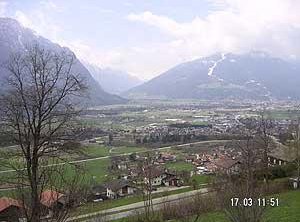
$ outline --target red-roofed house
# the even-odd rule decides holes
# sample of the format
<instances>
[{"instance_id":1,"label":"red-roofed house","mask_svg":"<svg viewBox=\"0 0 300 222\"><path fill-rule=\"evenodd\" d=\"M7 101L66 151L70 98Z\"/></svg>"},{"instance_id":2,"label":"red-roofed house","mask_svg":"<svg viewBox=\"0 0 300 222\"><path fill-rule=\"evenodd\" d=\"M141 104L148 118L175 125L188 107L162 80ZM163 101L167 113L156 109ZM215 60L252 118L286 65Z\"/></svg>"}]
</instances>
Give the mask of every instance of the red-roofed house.
<instances>
[{"instance_id":1,"label":"red-roofed house","mask_svg":"<svg viewBox=\"0 0 300 222\"><path fill-rule=\"evenodd\" d=\"M40 198L40 204L41 202L43 212L45 212L44 215L48 217L52 217L57 211L62 209L66 204L66 196L56 191L49 190L45 190L47 191L42 192Z\"/></svg>"},{"instance_id":2,"label":"red-roofed house","mask_svg":"<svg viewBox=\"0 0 300 222\"><path fill-rule=\"evenodd\" d=\"M21 221L23 216L23 206L21 202L11 198L3 197L1 198L0 199L0 221L14 222Z\"/></svg>"}]
</instances>

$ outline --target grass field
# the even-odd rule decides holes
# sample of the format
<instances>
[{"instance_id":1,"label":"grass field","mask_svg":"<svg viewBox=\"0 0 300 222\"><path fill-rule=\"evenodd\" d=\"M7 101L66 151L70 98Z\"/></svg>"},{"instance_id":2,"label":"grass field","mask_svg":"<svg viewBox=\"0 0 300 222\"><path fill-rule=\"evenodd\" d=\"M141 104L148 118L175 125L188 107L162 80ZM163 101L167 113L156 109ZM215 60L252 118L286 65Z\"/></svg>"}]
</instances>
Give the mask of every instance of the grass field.
<instances>
[{"instance_id":1,"label":"grass field","mask_svg":"<svg viewBox=\"0 0 300 222\"><path fill-rule=\"evenodd\" d=\"M271 112L270 110L269 116L274 119L280 120L285 119L297 119L300 115L300 111L298 110L272 110Z\"/></svg>"},{"instance_id":2,"label":"grass field","mask_svg":"<svg viewBox=\"0 0 300 222\"><path fill-rule=\"evenodd\" d=\"M90 144L82 149L84 155L80 157L83 159L89 158L93 158L117 155L119 154L130 153L144 151L147 149L140 147L114 147L112 148L101 145L95 144ZM84 171L86 175L86 180L88 181L92 180L95 182L102 182L109 178L108 173L108 169L110 161L108 157L107 159L93 160L94 161L85 162L78 164ZM0 162L0 171L9 170L13 168L6 166L8 161L9 160L2 159ZM75 175L72 168L66 164L65 169L67 176L71 176ZM75 157L69 157L69 161L74 160ZM52 163L62 162L62 160L58 160ZM109 152L111 148L113 152ZM2 177L7 174L6 172ZM11 158L9 161L12 162ZM16 162L14 165L17 166ZM23 166L19 168L23 168Z\"/></svg>"},{"instance_id":3,"label":"grass field","mask_svg":"<svg viewBox=\"0 0 300 222\"><path fill-rule=\"evenodd\" d=\"M96 144L92 144L87 146L83 149L83 151L87 156L92 157L97 157L108 156L109 154L109 148L101 145Z\"/></svg>"},{"instance_id":4,"label":"grass field","mask_svg":"<svg viewBox=\"0 0 300 222\"><path fill-rule=\"evenodd\" d=\"M177 171L191 171L195 168L194 167L191 163L189 163L182 161L176 161L178 162L167 163L165 166L169 169Z\"/></svg>"},{"instance_id":5,"label":"grass field","mask_svg":"<svg viewBox=\"0 0 300 222\"><path fill-rule=\"evenodd\" d=\"M111 159L107 158L105 159L95 160L87 162L85 162L77 164L78 168L75 168L75 166L71 164L67 164L62 166L57 166L59 167L55 170L59 170L61 174L63 172L65 176L65 179L72 178L75 176L81 176L82 174L82 181L84 184L92 182L101 183L105 181L110 178L110 176L108 172L108 168L110 164L110 160ZM11 172L7 173L1 174L1 178L0 182L5 181L6 181L4 177L9 176L14 179L14 172ZM7 192L0 192L0 196L3 196L7 194Z\"/></svg>"},{"instance_id":6,"label":"grass field","mask_svg":"<svg viewBox=\"0 0 300 222\"><path fill-rule=\"evenodd\" d=\"M206 184L210 182L212 178L212 176L204 175L195 175L191 177L191 181L195 180L198 185L202 184Z\"/></svg>"},{"instance_id":7,"label":"grass field","mask_svg":"<svg viewBox=\"0 0 300 222\"><path fill-rule=\"evenodd\" d=\"M142 152L147 150L146 148L142 147L121 146L115 147L109 147L101 145L95 144L89 144L91 145L87 145L83 150L83 151L87 156L92 158L95 157L100 157L112 155L116 155L120 154L129 153Z\"/></svg>"},{"instance_id":8,"label":"grass field","mask_svg":"<svg viewBox=\"0 0 300 222\"><path fill-rule=\"evenodd\" d=\"M264 222L274 222L272 221L281 222L299 222L300 220L300 190L297 191L292 191L284 193L277 195L279 198L279 207L274 207L269 210L266 214Z\"/></svg>"},{"instance_id":9,"label":"grass field","mask_svg":"<svg viewBox=\"0 0 300 222\"><path fill-rule=\"evenodd\" d=\"M143 147L129 147L123 146L121 147L113 147L111 151L111 155L118 154L130 153L141 152L146 151L147 149Z\"/></svg>"},{"instance_id":10,"label":"grass field","mask_svg":"<svg viewBox=\"0 0 300 222\"><path fill-rule=\"evenodd\" d=\"M65 180L72 179L75 177L78 177L78 183L84 185L82 186L93 184L97 184L102 183L110 179L112 179L112 177L108 172L108 168L110 164L110 159L99 159L101 160L96 160L84 163L80 163L79 165L79 169L74 167L73 165L69 165L69 164L62 166L59 167L60 173L57 174L57 178L61 176L61 173L63 173L65 178L64 177ZM0 197L6 196L10 197L14 197L15 195L15 191L13 190L3 190L5 191L0 191ZM4 181L8 181L3 177L11 175L12 178L14 178L13 173L6 173L5 175L1 175L1 179L0 182ZM58 187L60 187L60 180L58 180L59 184L58 183ZM55 172L54 177L56 177L56 173Z\"/></svg>"},{"instance_id":11,"label":"grass field","mask_svg":"<svg viewBox=\"0 0 300 222\"><path fill-rule=\"evenodd\" d=\"M83 165L83 169L85 170L87 178L86 178L88 182L92 180L94 182L101 183L109 179L110 177L109 172L108 174L108 169L110 162L110 160L108 159L103 159L99 160L96 160L84 163Z\"/></svg>"}]
</instances>

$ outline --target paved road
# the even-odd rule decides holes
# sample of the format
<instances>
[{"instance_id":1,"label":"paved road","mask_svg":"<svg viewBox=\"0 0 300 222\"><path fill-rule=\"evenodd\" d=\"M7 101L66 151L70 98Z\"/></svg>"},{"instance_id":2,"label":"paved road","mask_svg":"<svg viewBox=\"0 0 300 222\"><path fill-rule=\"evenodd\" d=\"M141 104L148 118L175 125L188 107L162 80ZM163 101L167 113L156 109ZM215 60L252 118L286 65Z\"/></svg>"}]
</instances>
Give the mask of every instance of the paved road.
<instances>
[{"instance_id":1,"label":"paved road","mask_svg":"<svg viewBox=\"0 0 300 222\"><path fill-rule=\"evenodd\" d=\"M104 210L97 212L70 218L67 220L68 222L80 220L84 220L86 218L95 218L93 219L87 219L86 221L92 222L96 222L99 218L103 218L104 217L106 221L116 220L119 219L130 216L135 215L140 212L143 212L144 208L144 202L139 202L127 205ZM166 203L174 203L177 201L195 196L196 194L200 194L207 193L209 189L205 188L203 188L198 190L190 191L183 193L171 195L165 197L157 198L153 199L154 209L154 210L158 210L162 208Z\"/></svg>"},{"instance_id":2,"label":"paved road","mask_svg":"<svg viewBox=\"0 0 300 222\"><path fill-rule=\"evenodd\" d=\"M218 143L229 141L227 140L214 140L210 141L205 141L189 143L177 145L162 147L144 151L139 151L134 153L143 153L151 151L156 151L169 149L175 147L182 147L192 145L202 144L216 142L220 142ZM75 164L88 162L93 161L110 158L112 156L105 156L103 157L89 158L87 159L71 161L67 163L65 162L56 164L52 164L43 166L44 167L59 166L69 164ZM14 172L17 170L3 170L5 171L0 171L0 174ZM132 152L128 153L127 153L116 155L117 156L127 156L132 154ZM26 168L22 169L19 170L25 170Z\"/></svg>"}]
</instances>

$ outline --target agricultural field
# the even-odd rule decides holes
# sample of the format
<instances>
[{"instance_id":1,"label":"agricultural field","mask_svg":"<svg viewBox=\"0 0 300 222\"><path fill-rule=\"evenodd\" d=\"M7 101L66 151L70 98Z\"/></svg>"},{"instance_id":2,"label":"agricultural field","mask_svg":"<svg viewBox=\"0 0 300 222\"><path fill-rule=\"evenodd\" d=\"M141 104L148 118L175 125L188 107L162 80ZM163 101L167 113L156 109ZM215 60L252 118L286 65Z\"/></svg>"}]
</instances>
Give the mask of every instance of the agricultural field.
<instances>
[{"instance_id":1,"label":"agricultural field","mask_svg":"<svg viewBox=\"0 0 300 222\"><path fill-rule=\"evenodd\" d=\"M289 120L294 119L294 120L299 118L300 116L300 111L298 110L274 110L270 111L268 116L271 118L278 120Z\"/></svg>"},{"instance_id":2,"label":"agricultural field","mask_svg":"<svg viewBox=\"0 0 300 222\"><path fill-rule=\"evenodd\" d=\"M182 161L176 161L178 162L173 162L165 164L165 167L171 170L178 171L176 172L183 171L189 171L189 172L193 170L194 168L194 166L190 163L189 163Z\"/></svg>"},{"instance_id":3,"label":"agricultural field","mask_svg":"<svg viewBox=\"0 0 300 222\"><path fill-rule=\"evenodd\" d=\"M108 156L109 154L110 149L109 147L96 144L92 144L90 145L89 145L83 148L83 153L88 156L86 157L92 158Z\"/></svg>"},{"instance_id":4,"label":"agricultural field","mask_svg":"<svg viewBox=\"0 0 300 222\"><path fill-rule=\"evenodd\" d=\"M213 177L214 176L208 175L193 175L190 179L190 181L195 181L197 185L206 184L212 181Z\"/></svg>"},{"instance_id":5,"label":"agricultural field","mask_svg":"<svg viewBox=\"0 0 300 222\"><path fill-rule=\"evenodd\" d=\"M96 160L88 162L87 162L83 164L83 167L86 173L87 179L88 180L92 180L92 181L97 183L101 183L109 179L109 177L108 168L110 164L110 160L107 158L105 159Z\"/></svg>"},{"instance_id":6,"label":"agricultural field","mask_svg":"<svg viewBox=\"0 0 300 222\"><path fill-rule=\"evenodd\" d=\"M146 148L142 147L133 147L127 146L129 147L123 146L119 147L115 147L111 148L110 153L112 155L118 155L126 153L133 153L146 152L147 150Z\"/></svg>"}]
</instances>

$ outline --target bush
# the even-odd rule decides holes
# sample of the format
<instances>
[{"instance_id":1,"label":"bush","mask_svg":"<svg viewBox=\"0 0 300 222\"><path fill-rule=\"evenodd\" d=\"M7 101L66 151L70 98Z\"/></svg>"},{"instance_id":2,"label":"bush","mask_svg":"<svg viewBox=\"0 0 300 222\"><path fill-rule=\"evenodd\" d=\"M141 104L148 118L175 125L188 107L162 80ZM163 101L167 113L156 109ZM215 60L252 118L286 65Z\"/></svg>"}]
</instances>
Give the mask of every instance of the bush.
<instances>
[{"instance_id":1,"label":"bush","mask_svg":"<svg viewBox=\"0 0 300 222\"><path fill-rule=\"evenodd\" d=\"M273 167L271 171L272 177L272 179L278 178L282 178L287 176L286 173L286 171L282 168L284 167L278 166L274 167Z\"/></svg>"},{"instance_id":2,"label":"bush","mask_svg":"<svg viewBox=\"0 0 300 222\"><path fill-rule=\"evenodd\" d=\"M292 176L294 172L296 169L296 168L295 164L286 164L288 165L278 166L272 167L271 172L271 177L272 179L281 178Z\"/></svg>"},{"instance_id":3,"label":"bush","mask_svg":"<svg viewBox=\"0 0 300 222\"><path fill-rule=\"evenodd\" d=\"M162 215L156 212L152 214L150 218L147 218L145 215L145 214L139 212L138 214L133 217L127 218L125 219L129 219L125 221L136 222L163 222L164 220L162 219Z\"/></svg>"}]
</instances>

